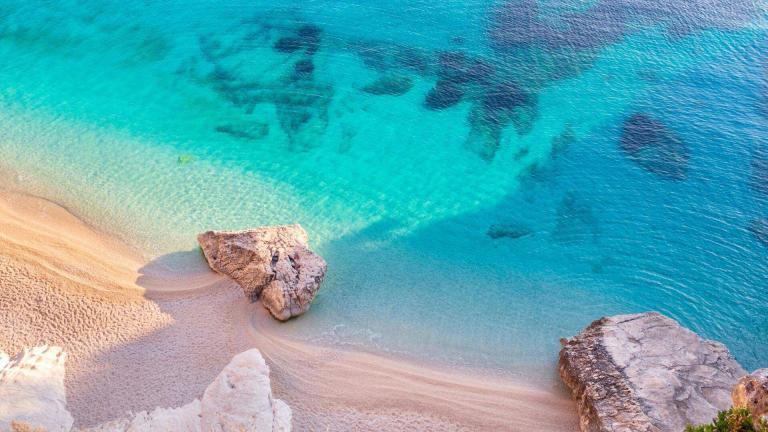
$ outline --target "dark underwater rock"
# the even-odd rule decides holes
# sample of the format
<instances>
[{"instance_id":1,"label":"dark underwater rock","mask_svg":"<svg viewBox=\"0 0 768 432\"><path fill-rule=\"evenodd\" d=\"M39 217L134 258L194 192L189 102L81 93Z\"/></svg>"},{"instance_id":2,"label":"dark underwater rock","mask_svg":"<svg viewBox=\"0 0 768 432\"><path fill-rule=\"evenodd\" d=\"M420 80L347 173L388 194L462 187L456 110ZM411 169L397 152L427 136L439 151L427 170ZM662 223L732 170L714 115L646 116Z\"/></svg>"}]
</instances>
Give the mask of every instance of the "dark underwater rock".
<instances>
[{"instance_id":1,"label":"dark underwater rock","mask_svg":"<svg viewBox=\"0 0 768 432\"><path fill-rule=\"evenodd\" d=\"M304 24L296 29L295 36L288 36L280 38L273 46L276 51L283 53L292 53L302 49L306 50L306 55L310 56L314 55L319 48L321 41L322 29L316 25L310 24Z\"/></svg>"},{"instance_id":2,"label":"dark underwater rock","mask_svg":"<svg viewBox=\"0 0 768 432\"><path fill-rule=\"evenodd\" d=\"M655 26L663 27L669 35L679 38L700 30L709 29L736 30L759 18L764 11L759 1L714 2L707 0L670 0L661 2L656 0L601 0L590 2L589 6L577 11L570 11L557 15L541 14L538 0L510 0L503 3L492 12L489 31L493 46L498 49L525 49L533 47L549 50L595 50L620 41L624 36L638 29Z\"/></svg>"},{"instance_id":3,"label":"dark underwater rock","mask_svg":"<svg viewBox=\"0 0 768 432\"><path fill-rule=\"evenodd\" d=\"M498 124L506 124L510 119L513 109L524 106L529 102L529 97L520 87L513 83L509 82L504 82L488 87L482 96L481 101L483 112L483 120Z\"/></svg>"},{"instance_id":4,"label":"dark underwater rock","mask_svg":"<svg viewBox=\"0 0 768 432\"><path fill-rule=\"evenodd\" d=\"M302 59L294 64L294 69L293 78L296 79L307 80L311 80L315 67L313 62L309 59Z\"/></svg>"},{"instance_id":5,"label":"dark underwater rock","mask_svg":"<svg viewBox=\"0 0 768 432\"><path fill-rule=\"evenodd\" d=\"M487 236L494 240L504 238L516 239L533 235L535 233L529 227L517 224L496 224L490 226L487 232Z\"/></svg>"},{"instance_id":6,"label":"dark underwater rock","mask_svg":"<svg viewBox=\"0 0 768 432\"><path fill-rule=\"evenodd\" d=\"M758 218L753 220L750 224L748 228L751 234L762 244L768 248L768 218Z\"/></svg>"},{"instance_id":7,"label":"dark underwater rock","mask_svg":"<svg viewBox=\"0 0 768 432\"><path fill-rule=\"evenodd\" d=\"M395 65L412 71L421 74L423 74L427 72L429 68L429 60L422 52L417 49L410 47L398 47L395 51L393 60Z\"/></svg>"},{"instance_id":8,"label":"dark underwater rock","mask_svg":"<svg viewBox=\"0 0 768 432\"><path fill-rule=\"evenodd\" d=\"M764 195L768 195L768 146L760 146L754 151L750 164L750 172L749 185L752 190Z\"/></svg>"},{"instance_id":9,"label":"dark underwater rock","mask_svg":"<svg viewBox=\"0 0 768 432\"><path fill-rule=\"evenodd\" d=\"M453 106L457 104L462 100L464 93L460 87L453 83L443 80L439 80L433 88L426 95L424 103L425 107L431 110L442 110Z\"/></svg>"},{"instance_id":10,"label":"dark underwater rock","mask_svg":"<svg viewBox=\"0 0 768 432\"><path fill-rule=\"evenodd\" d=\"M299 38L295 37L282 37L274 44L273 48L277 51L283 53L292 53L299 50L303 48L302 42Z\"/></svg>"},{"instance_id":11,"label":"dark underwater rock","mask_svg":"<svg viewBox=\"0 0 768 432\"><path fill-rule=\"evenodd\" d=\"M310 56L314 55L319 49L321 41L322 29L316 25L310 24L304 24L297 29L296 33L302 45L306 50L306 54Z\"/></svg>"},{"instance_id":12,"label":"dark underwater rock","mask_svg":"<svg viewBox=\"0 0 768 432\"><path fill-rule=\"evenodd\" d=\"M313 24L304 24L299 27L296 32L299 38L306 43L308 41L315 41L320 39L322 32L321 28Z\"/></svg>"},{"instance_id":13,"label":"dark underwater rock","mask_svg":"<svg viewBox=\"0 0 768 432\"><path fill-rule=\"evenodd\" d=\"M690 157L688 149L684 142L680 139L661 122L644 113L637 113L626 119L623 125L620 141L620 147L631 160L647 171L669 180L685 180Z\"/></svg>"},{"instance_id":14,"label":"dark underwater rock","mask_svg":"<svg viewBox=\"0 0 768 432\"><path fill-rule=\"evenodd\" d=\"M475 105L470 111L468 118L470 126L470 131L464 143L464 147L481 158L486 161L491 161L500 147L503 126L495 123L486 121L482 109Z\"/></svg>"},{"instance_id":15,"label":"dark underwater rock","mask_svg":"<svg viewBox=\"0 0 768 432\"><path fill-rule=\"evenodd\" d=\"M471 58L462 52L443 52L438 55L438 69L437 74L439 79L458 84L479 83L483 83L489 80L492 76L494 72L493 67L488 63L480 59Z\"/></svg>"},{"instance_id":16,"label":"dark underwater rock","mask_svg":"<svg viewBox=\"0 0 768 432\"><path fill-rule=\"evenodd\" d=\"M413 87L413 81L409 76L393 75L388 74L381 77L362 88L362 91L374 95L389 95L398 96L406 93Z\"/></svg>"},{"instance_id":17,"label":"dark underwater rock","mask_svg":"<svg viewBox=\"0 0 768 432\"><path fill-rule=\"evenodd\" d=\"M248 140L257 140L263 138L269 134L269 126L267 123L255 122L246 122L239 124L230 124L220 125L215 128L217 132L226 134L236 138Z\"/></svg>"},{"instance_id":18,"label":"dark underwater rock","mask_svg":"<svg viewBox=\"0 0 768 432\"><path fill-rule=\"evenodd\" d=\"M553 233L553 237L559 242L565 244L579 243L588 239L597 240L600 233L598 221L590 205L584 201L574 192L568 192L562 199L556 211L557 218Z\"/></svg>"}]
</instances>

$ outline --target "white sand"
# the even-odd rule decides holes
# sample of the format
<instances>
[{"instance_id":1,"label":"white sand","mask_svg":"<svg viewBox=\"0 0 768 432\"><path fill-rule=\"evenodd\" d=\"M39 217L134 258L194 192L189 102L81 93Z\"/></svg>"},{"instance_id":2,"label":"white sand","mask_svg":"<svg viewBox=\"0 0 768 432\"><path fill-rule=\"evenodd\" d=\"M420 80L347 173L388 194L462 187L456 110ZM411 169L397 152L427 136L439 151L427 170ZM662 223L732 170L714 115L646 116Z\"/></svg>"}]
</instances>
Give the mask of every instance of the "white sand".
<instances>
[{"instance_id":1,"label":"white sand","mask_svg":"<svg viewBox=\"0 0 768 432\"><path fill-rule=\"evenodd\" d=\"M260 305L247 302L237 285L209 271L204 265L182 273L166 270L112 237L85 224L55 203L11 192L0 192L0 349L13 354L26 346L53 344L63 346L69 354L66 381L68 404L78 426L90 426L122 416L127 410L147 410L159 406L180 406L198 397L233 355L254 346L260 349L271 368L275 394L293 407L295 430L330 430L334 431L469 430L571 431L578 429L574 405L564 393L533 389L502 379L445 371L361 352L349 352L296 342L281 336L280 324L270 318Z\"/></svg>"}]
</instances>

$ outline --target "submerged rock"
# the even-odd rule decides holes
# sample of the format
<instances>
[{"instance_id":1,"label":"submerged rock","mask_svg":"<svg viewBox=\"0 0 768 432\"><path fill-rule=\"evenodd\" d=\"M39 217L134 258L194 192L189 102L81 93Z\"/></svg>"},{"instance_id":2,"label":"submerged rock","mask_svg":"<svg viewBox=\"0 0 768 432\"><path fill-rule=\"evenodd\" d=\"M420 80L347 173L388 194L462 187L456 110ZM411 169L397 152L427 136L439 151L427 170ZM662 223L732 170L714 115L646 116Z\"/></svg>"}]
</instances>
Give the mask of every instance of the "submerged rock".
<instances>
[{"instance_id":1,"label":"submerged rock","mask_svg":"<svg viewBox=\"0 0 768 432\"><path fill-rule=\"evenodd\" d=\"M244 123L232 124L228 124L220 125L215 128L217 132L229 135L235 138L247 140L257 140L263 138L269 134L269 124L260 122L242 122Z\"/></svg>"},{"instance_id":2,"label":"submerged rock","mask_svg":"<svg viewBox=\"0 0 768 432\"><path fill-rule=\"evenodd\" d=\"M571 191L565 194L558 207L556 213L556 223L552 233L555 240L560 243L565 244L576 244L590 239L594 241L598 240L600 233L600 229L599 222L590 204L587 202L576 193Z\"/></svg>"},{"instance_id":3,"label":"submerged rock","mask_svg":"<svg viewBox=\"0 0 768 432\"><path fill-rule=\"evenodd\" d=\"M672 180L682 180L686 177L690 155L687 146L662 123L646 114L638 113L625 120L620 140L620 147L628 156L632 160L644 169L661 177Z\"/></svg>"},{"instance_id":4,"label":"submerged rock","mask_svg":"<svg viewBox=\"0 0 768 432\"><path fill-rule=\"evenodd\" d=\"M756 239L765 246L768 247L768 218L759 218L752 221L749 226L749 230Z\"/></svg>"},{"instance_id":5,"label":"submerged rock","mask_svg":"<svg viewBox=\"0 0 768 432\"><path fill-rule=\"evenodd\" d=\"M563 340L559 358L559 374L576 399L582 431L640 432L681 431L689 424L700 424L711 420L719 411L730 407L731 388L745 372L721 343L703 339L691 331L682 327L675 321L657 313L650 313L605 317L594 322L574 338Z\"/></svg>"},{"instance_id":6,"label":"submerged rock","mask_svg":"<svg viewBox=\"0 0 768 432\"><path fill-rule=\"evenodd\" d=\"M462 100L464 93L462 89L454 83L444 80L438 80L435 86L427 94L424 103L427 108L431 110L440 110L448 108L457 104Z\"/></svg>"},{"instance_id":7,"label":"submerged rock","mask_svg":"<svg viewBox=\"0 0 768 432\"><path fill-rule=\"evenodd\" d=\"M323 280L327 267L325 261L309 249L307 234L299 224L282 226L265 227L248 230L231 232L221 231L209 231L198 235L198 241L211 268L216 271L232 278L242 287L246 295L253 299L260 296L263 304L276 319L285 320L303 313L307 311Z\"/></svg>"},{"instance_id":8,"label":"submerged rock","mask_svg":"<svg viewBox=\"0 0 768 432\"><path fill-rule=\"evenodd\" d=\"M66 396L64 383L66 354L60 347L50 346L41 346L26 350L12 359L0 351L0 431L27 430L33 431L42 430L49 432L67 432L71 430L74 420L66 408Z\"/></svg>"},{"instance_id":9,"label":"submerged rock","mask_svg":"<svg viewBox=\"0 0 768 432\"><path fill-rule=\"evenodd\" d=\"M526 226L515 224L496 224L491 226L490 226L486 234L492 239L497 240L495 239L505 238L516 239L530 236L534 234L533 230Z\"/></svg>"},{"instance_id":10,"label":"submerged rock","mask_svg":"<svg viewBox=\"0 0 768 432\"><path fill-rule=\"evenodd\" d=\"M768 146L762 145L757 147L757 148L753 154L750 164L751 171L750 172L749 184L752 189L753 190L763 195L768 195Z\"/></svg>"},{"instance_id":11,"label":"submerged rock","mask_svg":"<svg viewBox=\"0 0 768 432\"><path fill-rule=\"evenodd\" d=\"M311 80L314 72L315 67L313 62L309 59L302 59L294 64L294 69L293 78L303 80Z\"/></svg>"},{"instance_id":12,"label":"submerged rock","mask_svg":"<svg viewBox=\"0 0 768 432\"><path fill-rule=\"evenodd\" d=\"M274 44L273 48L277 51L283 53L292 53L299 50L303 48L303 44L300 38L294 37L282 37Z\"/></svg>"},{"instance_id":13,"label":"submerged rock","mask_svg":"<svg viewBox=\"0 0 768 432\"><path fill-rule=\"evenodd\" d=\"M410 77L398 75L385 75L362 88L363 92L375 95L387 95L398 96L406 93L413 87L413 81Z\"/></svg>"},{"instance_id":14,"label":"submerged rock","mask_svg":"<svg viewBox=\"0 0 768 432\"><path fill-rule=\"evenodd\" d=\"M732 402L734 407L743 408L748 409L755 424L768 423L768 369L759 369L748 375L741 378L734 387L732 391Z\"/></svg>"}]
</instances>

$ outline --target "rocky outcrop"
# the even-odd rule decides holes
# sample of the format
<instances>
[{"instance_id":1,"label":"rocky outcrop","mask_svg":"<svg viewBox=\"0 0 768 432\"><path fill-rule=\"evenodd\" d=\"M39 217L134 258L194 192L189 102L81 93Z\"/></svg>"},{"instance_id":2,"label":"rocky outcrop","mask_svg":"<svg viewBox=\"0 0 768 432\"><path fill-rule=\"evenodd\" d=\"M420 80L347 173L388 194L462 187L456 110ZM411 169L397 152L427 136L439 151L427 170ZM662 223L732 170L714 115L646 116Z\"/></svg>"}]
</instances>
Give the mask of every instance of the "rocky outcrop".
<instances>
[{"instance_id":1,"label":"rocky outcrop","mask_svg":"<svg viewBox=\"0 0 768 432\"><path fill-rule=\"evenodd\" d=\"M0 351L0 431L44 430L50 432L65 432L71 430L74 419L66 409L66 400L64 383L66 354L61 348L53 346L41 346L26 350L12 359Z\"/></svg>"},{"instance_id":2,"label":"rocky outcrop","mask_svg":"<svg viewBox=\"0 0 768 432\"><path fill-rule=\"evenodd\" d=\"M196 400L180 408L158 408L150 412L140 412L130 419L114 421L83 432L161 432L165 431L184 432L291 432L291 409L282 401L272 397L268 366L257 349L251 349L235 356L207 388L201 400Z\"/></svg>"},{"instance_id":3,"label":"rocky outcrop","mask_svg":"<svg viewBox=\"0 0 768 432\"><path fill-rule=\"evenodd\" d=\"M745 372L721 343L703 339L671 319L656 313L644 313L603 318L594 322L574 338L562 340L559 362L560 376L570 389L577 403L582 431L641 432L681 431L689 424L699 424L709 421L721 410L730 407L730 392L733 385Z\"/></svg>"},{"instance_id":4,"label":"rocky outcrop","mask_svg":"<svg viewBox=\"0 0 768 432\"><path fill-rule=\"evenodd\" d=\"M150 412L141 412L130 418L112 421L79 432L291 432L292 414L288 405L272 396L268 367L258 350L252 349L235 356L208 387L201 400L197 400L178 408L157 408ZM64 383L64 363L67 355L60 348L43 346L29 350L12 360L0 352L0 431L22 432L43 430L47 432L73 432L73 418L67 410Z\"/></svg>"},{"instance_id":5,"label":"rocky outcrop","mask_svg":"<svg viewBox=\"0 0 768 432\"><path fill-rule=\"evenodd\" d=\"M734 407L747 408L749 411L755 424L768 424L768 369L759 369L748 375L741 378L734 387L732 391L732 401Z\"/></svg>"},{"instance_id":6,"label":"rocky outcrop","mask_svg":"<svg viewBox=\"0 0 768 432\"><path fill-rule=\"evenodd\" d=\"M233 279L242 287L247 296L253 299L260 297L263 304L275 318L283 321L306 312L319 289L327 269L325 261L309 249L307 234L299 224L282 226L265 227L241 231L209 231L198 235L198 241L209 264L212 269Z\"/></svg>"},{"instance_id":7,"label":"rocky outcrop","mask_svg":"<svg viewBox=\"0 0 768 432\"><path fill-rule=\"evenodd\" d=\"M645 113L636 113L624 121L620 141L620 148L627 154L628 158L647 171L669 180L684 180L687 174L690 156L690 151L685 143L662 122Z\"/></svg>"},{"instance_id":8,"label":"rocky outcrop","mask_svg":"<svg viewBox=\"0 0 768 432\"><path fill-rule=\"evenodd\" d=\"M208 387L203 395L200 422L203 431L263 431L286 432L291 430L291 410L282 400L273 399L270 386L269 369L257 349L252 349L236 356Z\"/></svg>"}]
</instances>

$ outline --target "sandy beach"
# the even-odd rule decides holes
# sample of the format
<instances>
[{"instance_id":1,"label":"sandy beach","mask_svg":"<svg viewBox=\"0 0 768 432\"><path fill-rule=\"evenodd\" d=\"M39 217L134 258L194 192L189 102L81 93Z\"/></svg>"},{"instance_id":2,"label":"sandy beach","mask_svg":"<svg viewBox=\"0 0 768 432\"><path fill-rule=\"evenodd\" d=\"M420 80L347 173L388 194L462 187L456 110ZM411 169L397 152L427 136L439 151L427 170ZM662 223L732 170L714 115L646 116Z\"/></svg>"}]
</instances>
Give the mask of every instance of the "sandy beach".
<instances>
[{"instance_id":1,"label":"sandy beach","mask_svg":"<svg viewBox=\"0 0 768 432\"><path fill-rule=\"evenodd\" d=\"M253 347L259 348L271 369L274 393L293 408L295 430L393 430L515 430L568 431L577 429L575 406L566 393L532 388L517 383L466 372L459 373L382 356L311 345L281 337L280 324L269 317L261 305L248 302L237 285L209 270L205 265L180 272L85 223L54 202L13 192L0 192L0 349L13 354L25 347L46 343L62 346L69 354L66 379L68 406L80 428L123 416L127 412L182 405L198 397L233 355Z\"/></svg>"}]
</instances>

